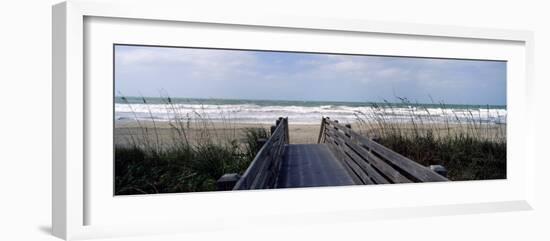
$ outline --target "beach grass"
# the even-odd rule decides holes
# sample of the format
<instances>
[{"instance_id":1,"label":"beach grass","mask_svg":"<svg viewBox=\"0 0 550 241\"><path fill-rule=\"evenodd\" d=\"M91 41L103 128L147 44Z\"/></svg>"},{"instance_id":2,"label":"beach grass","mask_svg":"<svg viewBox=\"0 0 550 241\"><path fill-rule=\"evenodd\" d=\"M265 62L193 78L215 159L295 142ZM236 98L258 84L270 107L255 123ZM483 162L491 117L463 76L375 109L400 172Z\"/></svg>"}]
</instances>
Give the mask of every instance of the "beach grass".
<instances>
[{"instance_id":1,"label":"beach grass","mask_svg":"<svg viewBox=\"0 0 550 241\"><path fill-rule=\"evenodd\" d=\"M375 111L368 114L360 112L356 114L358 128L362 135L375 140L381 144L425 166L434 165L443 165L448 171L448 178L453 181L472 180L506 179L506 124L502 121L500 116L494 116L495 122L482 122L480 118L475 118L481 115L482 109L468 110L467 118L459 118L451 113L442 123L432 121L437 117L436 114L419 114L418 108L424 108L423 113L429 113L428 108L405 101L407 100L402 98L403 104L411 106L408 118L397 121L386 118L394 112L394 105L388 101L383 104L373 105ZM442 102L439 107L443 110L449 110Z\"/></svg>"},{"instance_id":2,"label":"beach grass","mask_svg":"<svg viewBox=\"0 0 550 241\"><path fill-rule=\"evenodd\" d=\"M171 99L165 98L167 109L174 117L169 124L172 135L169 142L159 136L159 127L150 111L150 120L145 123L136 117L137 127L137 132L129 136L125 144L115 144L115 195L166 193L208 191L216 191L216 180L226 173L243 173L253 159L258 149L257 139L268 138L268 131L260 127L254 127L246 128L241 135L245 137L244 142L237 139L238 132L229 117L223 119L222 124L223 128L233 130L228 136L227 131L222 135L218 129L220 125L214 125L208 116L199 109L195 111L193 116L183 115ZM191 141L189 134L191 126L198 127L198 135L194 135ZM147 100L142 98L143 103L147 105ZM130 106L125 97L121 98Z\"/></svg>"},{"instance_id":3,"label":"beach grass","mask_svg":"<svg viewBox=\"0 0 550 241\"><path fill-rule=\"evenodd\" d=\"M125 97L121 97L135 116L135 122L128 133L124 134L124 141L115 143L115 195L192 192L216 190L216 181L225 173L244 173L260 148L257 140L269 138L269 132L265 126L239 125L230 114L220 110L214 121L202 108L198 108L191 113L184 113L170 97L164 97L163 102L170 117L169 123L158 123L149 109L149 118L139 118ZM355 130L389 148L425 166L434 165L442 165L448 169L449 180L482 180L506 178L506 125L501 116L495 116L496 122L482 122L480 117L482 109L468 111L469 115L465 118L460 118L455 114L447 113L443 122L438 114L430 113L426 106L410 103L405 99L401 99L400 110L403 105L411 107L407 118L392 119L396 111L395 104L388 102L369 104L374 111L355 113L356 120L352 125ZM295 131L308 133L315 130L311 138L317 137L318 129L313 128L297 127ZM443 104L439 104L440 110L453 111ZM142 98L142 102L147 106L147 99Z\"/></svg>"}]
</instances>

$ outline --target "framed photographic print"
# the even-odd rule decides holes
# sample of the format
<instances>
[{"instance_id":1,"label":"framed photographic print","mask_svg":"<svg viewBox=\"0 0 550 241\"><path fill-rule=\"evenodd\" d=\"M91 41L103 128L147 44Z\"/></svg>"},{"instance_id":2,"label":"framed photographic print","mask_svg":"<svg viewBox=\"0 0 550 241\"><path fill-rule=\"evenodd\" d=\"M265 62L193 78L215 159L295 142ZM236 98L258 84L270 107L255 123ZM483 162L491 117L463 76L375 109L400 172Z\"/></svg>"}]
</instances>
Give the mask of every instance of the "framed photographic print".
<instances>
[{"instance_id":1,"label":"framed photographic print","mask_svg":"<svg viewBox=\"0 0 550 241\"><path fill-rule=\"evenodd\" d=\"M153 13L146 11L155 4L111 2L69 1L53 7L54 142L53 153L53 229L56 236L69 239L180 232L258 225L271 225L279 220L293 219L288 223L311 222L338 222L351 216L360 220L503 211L530 209L535 158L527 145L533 138L528 127L532 40L531 32L333 19L318 19L284 16L227 14L213 16L177 3L162 5Z\"/></svg>"}]
</instances>

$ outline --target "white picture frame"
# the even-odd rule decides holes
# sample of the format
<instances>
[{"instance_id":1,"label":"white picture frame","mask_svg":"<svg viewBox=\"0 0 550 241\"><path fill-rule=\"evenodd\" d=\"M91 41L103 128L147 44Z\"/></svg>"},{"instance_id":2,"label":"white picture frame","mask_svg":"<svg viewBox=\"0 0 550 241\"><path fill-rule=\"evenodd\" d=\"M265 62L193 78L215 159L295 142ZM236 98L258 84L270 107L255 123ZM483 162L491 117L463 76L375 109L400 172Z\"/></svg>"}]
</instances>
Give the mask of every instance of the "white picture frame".
<instances>
[{"instance_id":1,"label":"white picture frame","mask_svg":"<svg viewBox=\"0 0 550 241\"><path fill-rule=\"evenodd\" d=\"M53 166L52 223L54 235L66 239L77 239L147 234L186 232L234 227L242 227L244 223L258 225L290 225L302 222L338 222L346 220L361 220L522 210L529 210L534 197L535 157L532 150L534 135L528 127L517 123L526 123L531 113L529 108L532 79L533 39L532 33L527 31L489 29L337 19L328 19L258 14L242 14L210 15L205 9L197 10L176 1L161 5L153 3L113 1L103 2L73 0L53 6ZM306 35L311 31L320 36L338 36L347 34L388 36L392 38L442 42L442 52L425 49L422 55L437 57L484 58L488 56L511 63L508 81L509 123L516 126L512 131L508 126L509 150L511 178L504 180L475 182L443 183L382 186L358 189L354 187L318 188L282 191L231 192L190 194L171 194L113 199L112 203L95 199L94 188L97 179L86 179L90 176L102 174L87 174L94 164L89 164L90 144L86 141L91 119L108 116L101 114L90 117L91 106L88 99L95 95L88 91L101 87L86 82L86 68L95 68L94 61L89 59L87 47L94 48L95 44L87 45L85 41L120 41L101 29L101 24L124 28L128 22L136 24L154 23L147 25L150 31L159 31L156 40L168 45L179 45L158 26L169 24L174 28L179 28L179 24L205 24L209 26L223 26L224 31L252 28L255 32L275 32L296 31ZM186 202L195 205L193 214L184 217L177 211L160 215L145 210L135 217L127 207L158 205L168 209ZM200 216L201 205L221 199L235 205L235 210L210 212ZM350 201L345 208L338 208L322 201L313 206L306 201L314 199L321 200L332 197L331 202L336 203L366 195L376 195L381 198L372 198L368 201ZM454 45L472 46L471 51L479 48L479 53L464 53L458 56L458 52L448 46ZM298 198L295 211L289 203L281 202L279 207L273 205L281 196ZM398 197L405 194L415 199L384 202L384 197ZM95 19L109 19L90 30L85 24ZM141 40L138 32L125 40L145 44L149 39ZM243 212L242 200L250 200L246 207L258 214ZM467 196L463 198L445 194L453 191ZM442 197L428 201L422 201L423 197ZM91 222L89 217L94 215L100 218ZM97 36L86 39L88 33ZM266 205L249 205L260 202ZM490 197L486 191L493 190ZM279 44L278 49L287 47ZM110 78L106 83L112 85Z\"/></svg>"}]
</instances>

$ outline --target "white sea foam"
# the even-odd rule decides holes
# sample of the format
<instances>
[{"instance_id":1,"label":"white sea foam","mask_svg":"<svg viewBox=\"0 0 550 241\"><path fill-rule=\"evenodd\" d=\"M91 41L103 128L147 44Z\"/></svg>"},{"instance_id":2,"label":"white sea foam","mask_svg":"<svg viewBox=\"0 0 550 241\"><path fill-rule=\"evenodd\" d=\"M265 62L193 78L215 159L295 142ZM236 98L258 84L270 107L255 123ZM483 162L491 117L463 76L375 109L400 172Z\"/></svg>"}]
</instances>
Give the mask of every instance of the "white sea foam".
<instances>
[{"instance_id":1,"label":"white sea foam","mask_svg":"<svg viewBox=\"0 0 550 241\"><path fill-rule=\"evenodd\" d=\"M135 104L115 103L115 117L116 121L143 120L151 120L151 116L157 121L169 121L175 118L195 118L199 116L215 121L229 120L250 123L271 123L280 116L288 117L291 123L318 124L322 116L328 116L343 122L351 122L356 121L358 115L364 119L375 118L382 118L386 121L407 121L413 118L421 118L426 122L458 122L472 120L485 123L506 123L507 109L461 109L443 108L405 107L377 108L370 106L356 107L340 105L300 106L296 105L286 106L279 105L265 106L253 104L223 104L219 105L209 104L176 104L172 105L162 104Z\"/></svg>"}]
</instances>

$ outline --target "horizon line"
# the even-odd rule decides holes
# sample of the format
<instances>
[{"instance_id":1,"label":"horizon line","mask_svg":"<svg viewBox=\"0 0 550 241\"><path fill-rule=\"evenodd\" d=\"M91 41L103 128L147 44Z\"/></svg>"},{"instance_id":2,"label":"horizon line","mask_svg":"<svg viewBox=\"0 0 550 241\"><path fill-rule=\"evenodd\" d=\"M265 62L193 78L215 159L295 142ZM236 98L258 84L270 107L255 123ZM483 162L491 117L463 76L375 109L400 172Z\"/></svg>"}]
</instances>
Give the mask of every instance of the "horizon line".
<instances>
[{"instance_id":1,"label":"horizon line","mask_svg":"<svg viewBox=\"0 0 550 241\"><path fill-rule=\"evenodd\" d=\"M362 101L351 101L329 100L307 100L285 99L259 99L237 98L230 98L208 97L173 97L169 96L165 97L155 96L128 96L114 95L115 98L148 98L165 99L169 98L174 99L186 99L209 100L228 100L251 101L278 101L301 102L329 102L352 103L362 103L381 104L385 103L396 104L426 105L451 105L456 106L460 105L475 106L500 106L507 107L507 104L459 104L455 103L435 102L430 103L420 102L411 102L407 103L403 102L393 102L384 100L382 101L368 101L370 100ZM407 99L406 96L402 98ZM401 99L396 97L394 98Z\"/></svg>"}]
</instances>

